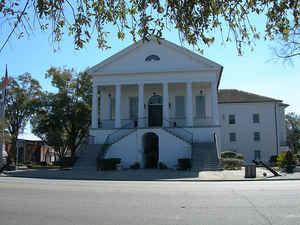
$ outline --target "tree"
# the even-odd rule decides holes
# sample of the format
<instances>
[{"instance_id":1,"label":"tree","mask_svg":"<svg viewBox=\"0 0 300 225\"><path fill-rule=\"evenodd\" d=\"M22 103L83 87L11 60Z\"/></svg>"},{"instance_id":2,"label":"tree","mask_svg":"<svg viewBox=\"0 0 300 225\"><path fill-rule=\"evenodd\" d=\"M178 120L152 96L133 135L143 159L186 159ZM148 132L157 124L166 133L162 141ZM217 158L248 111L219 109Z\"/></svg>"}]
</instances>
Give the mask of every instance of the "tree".
<instances>
[{"instance_id":1,"label":"tree","mask_svg":"<svg viewBox=\"0 0 300 225\"><path fill-rule=\"evenodd\" d=\"M293 151L296 155L299 150L300 152L300 116L295 113L290 113L286 115L286 119L287 137L287 142L292 151Z\"/></svg>"},{"instance_id":2,"label":"tree","mask_svg":"<svg viewBox=\"0 0 300 225\"><path fill-rule=\"evenodd\" d=\"M253 47L256 39L260 38L260 34L256 29L252 19L257 15L264 15L265 23L264 39L271 39L281 37L287 41L291 30L299 29L299 0L280 0L276 1L270 0L209 0L205 1L195 0L168 0L164 1L156 0L73 0L27 0L21 3L16 0L2 0L0 4L0 18L5 25L10 24L11 31L0 49L0 53L12 33L16 32L17 37L21 37L25 33L29 33L36 21L42 30L51 30L52 42L60 42L65 33L69 33L74 39L75 48L80 49L88 42L95 33L99 48L104 49L110 47L107 37L110 31L106 25L113 25L116 29L118 38L123 40L128 33L135 42L138 37L145 40L152 36L163 37L164 30L177 29L181 40L199 48L202 44L209 45L213 43L218 31L224 42L234 41L239 54L242 54L242 50L245 45Z\"/></svg>"},{"instance_id":3,"label":"tree","mask_svg":"<svg viewBox=\"0 0 300 225\"><path fill-rule=\"evenodd\" d=\"M24 73L23 75L19 75L17 78L9 77L9 82L8 82L6 102L5 115L5 119L7 130L11 138L12 147L11 148L8 155L10 161L13 162L15 161L16 153L16 141L20 131L21 131L25 128L26 124L32 116L35 110L36 105L41 93L41 88L39 82L33 78L29 73Z\"/></svg>"},{"instance_id":4,"label":"tree","mask_svg":"<svg viewBox=\"0 0 300 225\"><path fill-rule=\"evenodd\" d=\"M298 28L290 31L289 30L289 35L285 37L286 36L281 36L279 41L280 47L279 49L274 48L276 56L279 58L285 59L289 59L296 56L300 56L300 28Z\"/></svg>"},{"instance_id":5,"label":"tree","mask_svg":"<svg viewBox=\"0 0 300 225\"><path fill-rule=\"evenodd\" d=\"M71 157L75 158L75 152L88 134L91 121L91 103L92 87L90 77L85 73L74 74L74 70L51 68L46 72L46 78L52 78L51 84L58 89L58 93L43 93L40 101L39 108L31 121L33 132L44 140L48 145L53 146L60 159L66 156L67 152L71 152Z\"/></svg>"}]
</instances>

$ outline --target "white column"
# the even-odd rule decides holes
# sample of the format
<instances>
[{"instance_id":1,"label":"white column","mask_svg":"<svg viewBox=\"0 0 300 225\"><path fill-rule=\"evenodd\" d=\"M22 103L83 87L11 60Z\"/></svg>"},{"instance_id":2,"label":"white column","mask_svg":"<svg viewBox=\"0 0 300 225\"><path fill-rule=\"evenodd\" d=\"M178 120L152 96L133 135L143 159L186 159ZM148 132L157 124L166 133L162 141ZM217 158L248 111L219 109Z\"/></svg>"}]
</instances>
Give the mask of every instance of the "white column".
<instances>
[{"instance_id":1,"label":"white column","mask_svg":"<svg viewBox=\"0 0 300 225\"><path fill-rule=\"evenodd\" d=\"M115 128L121 128L121 121L120 114L121 114L120 110L120 106L121 90L121 85L119 84L118 83L115 87Z\"/></svg>"},{"instance_id":2,"label":"white column","mask_svg":"<svg viewBox=\"0 0 300 225\"><path fill-rule=\"evenodd\" d=\"M145 122L144 115L144 85L143 83L139 83L138 86L138 125L140 128L144 127Z\"/></svg>"},{"instance_id":3,"label":"white column","mask_svg":"<svg viewBox=\"0 0 300 225\"><path fill-rule=\"evenodd\" d=\"M168 87L168 83L163 83L163 126L166 127L170 126L169 121L168 123L169 119L169 104Z\"/></svg>"},{"instance_id":4,"label":"white column","mask_svg":"<svg viewBox=\"0 0 300 225\"><path fill-rule=\"evenodd\" d=\"M93 87L92 104L92 128L98 128L98 86L94 85Z\"/></svg>"},{"instance_id":5,"label":"white column","mask_svg":"<svg viewBox=\"0 0 300 225\"><path fill-rule=\"evenodd\" d=\"M218 103L218 99L217 86L216 82L212 82L214 83L211 83L211 88L212 104L212 119L213 125L219 125L219 120Z\"/></svg>"},{"instance_id":6,"label":"white column","mask_svg":"<svg viewBox=\"0 0 300 225\"><path fill-rule=\"evenodd\" d=\"M186 126L190 127L193 126L193 106L192 101L193 99L192 94L192 84L193 83L189 82L187 83L186 84Z\"/></svg>"}]
</instances>

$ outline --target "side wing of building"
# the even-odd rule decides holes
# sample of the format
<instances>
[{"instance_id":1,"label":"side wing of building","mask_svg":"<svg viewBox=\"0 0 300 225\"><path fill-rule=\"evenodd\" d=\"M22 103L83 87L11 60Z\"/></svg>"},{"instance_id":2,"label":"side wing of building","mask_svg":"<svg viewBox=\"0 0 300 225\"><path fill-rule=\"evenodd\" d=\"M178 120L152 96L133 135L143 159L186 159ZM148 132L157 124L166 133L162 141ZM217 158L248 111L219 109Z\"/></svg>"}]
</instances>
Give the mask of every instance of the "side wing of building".
<instances>
[{"instance_id":1,"label":"side wing of building","mask_svg":"<svg viewBox=\"0 0 300 225\"><path fill-rule=\"evenodd\" d=\"M246 99L239 99L236 95L246 93L240 91L235 93L234 97L232 97L232 102L226 99L221 100L220 93L222 89L219 93L219 107L221 130L221 141L222 151L231 150L242 154L245 156L245 160L249 162L253 160L262 160L268 162L272 155L277 155L281 151L286 149L286 139L285 116L285 108L288 107L279 100L264 99L260 96L256 97L256 101L254 98L247 102Z\"/></svg>"}]
</instances>

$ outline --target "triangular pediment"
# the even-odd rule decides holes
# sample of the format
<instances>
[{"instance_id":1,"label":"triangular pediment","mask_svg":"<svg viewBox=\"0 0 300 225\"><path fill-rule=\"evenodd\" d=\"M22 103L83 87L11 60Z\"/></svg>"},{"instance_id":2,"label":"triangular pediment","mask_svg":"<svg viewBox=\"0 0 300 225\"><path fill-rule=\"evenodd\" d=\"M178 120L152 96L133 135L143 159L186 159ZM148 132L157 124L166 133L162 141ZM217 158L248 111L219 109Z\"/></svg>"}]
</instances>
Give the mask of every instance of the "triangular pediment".
<instances>
[{"instance_id":1,"label":"triangular pediment","mask_svg":"<svg viewBox=\"0 0 300 225\"><path fill-rule=\"evenodd\" d=\"M93 75L126 74L138 73L157 72L184 71L193 71L210 70L221 71L222 66L209 60L182 47L165 40L161 40L158 42L156 38L149 41L140 41L128 47L116 54L93 67L88 70L88 74Z\"/></svg>"}]
</instances>

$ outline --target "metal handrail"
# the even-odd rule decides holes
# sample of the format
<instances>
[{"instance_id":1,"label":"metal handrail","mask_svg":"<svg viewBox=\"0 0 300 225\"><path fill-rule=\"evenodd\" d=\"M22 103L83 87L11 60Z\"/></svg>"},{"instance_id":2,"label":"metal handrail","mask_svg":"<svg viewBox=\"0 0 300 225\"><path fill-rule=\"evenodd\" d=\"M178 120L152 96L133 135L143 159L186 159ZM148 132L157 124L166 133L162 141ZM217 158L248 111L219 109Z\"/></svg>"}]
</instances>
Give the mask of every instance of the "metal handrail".
<instances>
[{"instance_id":1,"label":"metal handrail","mask_svg":"<svg viewBox=\"0 0 300 225\"><path fill-rule=\"evenodd\" d=\"M192 132L187 130L184 128L183 127L183 126L178 125L180 126L175 125L177 126L173 126L171 125L170 128L174 128L172 127L177 128L181 128L192 135L194 134ZM164 120L171 124L172 124L172 123L173 122L166 119L162 119ZM175 124L173 124L173 125L174 125Z\"/></svg>"},{"instance_id":2,"label":"metal handrail","mask_svg":"<svg viewBox=\"0 0 300 225\"><path fill-rule=\"evenodd\" d=\"M131 126L134 121L132 121L124 125L120 128L108 135L104 143L105 144L112 144L116 142L112 142L108 141L112 138L111 137L117 134L125 129L136 129L136 127L135 126L131 127Z\"/></svg>"},{"instance_id":3,"label":"metal handrail","mask_svg":"<svg viewBox=\"0 0 300 225\"><path fill-rule=\"evenodd\" d=\"M111 145L117 142L118 140L117 141L113 141L111 142L110 140L112 136L122 131L127 128L131 130L129 131L132 132L132 130L136 130L136 127L131 128L133 127L128 128L132 123L134 121L131 121L112 133L107 136L104 143L97 156L96 159L97 171L101 166L101 159L103 159L110 145ZM126 134L121 136L118 138L119 140L125 136L129 134L130 133L126 133Z\"/></svg>"},{"instance_id":4,"label":"metal handrail","mask_svg":"<svg viewBox=\"0 0 300 225\"><path fill-rule=\"evenodd\" d=\"M197 119L211 119L214 117L202 116L195 116L192 118Z\"/></svg>"},{"instance_id":5,"label":"metal handrail","mask_svg":"<svg viewBox=\"0 0 300 225\"><path fill-rule=\"evenodd\" d=\"M169 132L173 132L174 135L178 136L191 144L193 143L193 134L192 132L187 130L182 127L178 126L172 126L168 127L168 126L166 127L162 127L168 130ZM186 132L184 133L188 135L182 135L182 133L176 131L176 128L180 128L180 131ZM165 121L169 123L170 123L172 122L166 119L162 119Z\"/></svg>"},{"instance_id":6,"label":"metal handrail","mask_svg":"<svg viewBox=\"0 0 300 225\"><path fill-rule=\"evenodd\" d=\"M221 156L221 155L219 147L219 140L217 134L214 132L213 134L214 142L216 145L217 155L220 160Z\"/></svg>"}]
</instances>

